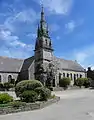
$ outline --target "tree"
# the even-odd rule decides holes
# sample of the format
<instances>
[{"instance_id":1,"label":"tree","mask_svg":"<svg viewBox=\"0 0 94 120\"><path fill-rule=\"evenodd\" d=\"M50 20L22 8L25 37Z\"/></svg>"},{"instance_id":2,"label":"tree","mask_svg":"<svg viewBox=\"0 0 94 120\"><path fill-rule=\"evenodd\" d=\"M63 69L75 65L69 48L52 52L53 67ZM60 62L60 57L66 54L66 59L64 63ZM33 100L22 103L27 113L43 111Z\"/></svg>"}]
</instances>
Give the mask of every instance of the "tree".
<instances>
[{"instance_id":1,"label":"tree","mask_svg":"<svg viewBox=\"0 0 94 120\"><path fill-rule=\"evenodd\" d=\"M50 62L47 70L47 78L46 85L49 86L53 86L53 82L55 78L55 72L54 65L51 63Z\"/></svg>"}]
</instances>

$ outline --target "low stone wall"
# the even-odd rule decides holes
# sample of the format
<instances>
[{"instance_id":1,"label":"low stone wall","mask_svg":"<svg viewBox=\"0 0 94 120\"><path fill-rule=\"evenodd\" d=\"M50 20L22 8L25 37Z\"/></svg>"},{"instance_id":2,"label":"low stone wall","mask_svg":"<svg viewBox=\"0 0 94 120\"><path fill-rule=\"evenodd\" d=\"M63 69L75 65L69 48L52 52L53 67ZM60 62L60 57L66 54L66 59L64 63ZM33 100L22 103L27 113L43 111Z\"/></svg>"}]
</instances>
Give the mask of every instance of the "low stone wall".
<instances>
[{"instance_id":1,"label":"low stone wall","mask_svg":"<svg viewBox=\"0 0 94 120\"><path fill-rule=\"evenodd\" d=\"M59 101L60 99L60 97L56 97L53 99L51 99L45 102L41 102L31 103L26 103L26 105L18 108L14 108L10 106L8 107L0 108L0 115L3 115L13 113L21 112L25 111L29 111L37 109L41 109L47 106L53 104L51 103L55 103Z\"/></svg>"}]
</instances>

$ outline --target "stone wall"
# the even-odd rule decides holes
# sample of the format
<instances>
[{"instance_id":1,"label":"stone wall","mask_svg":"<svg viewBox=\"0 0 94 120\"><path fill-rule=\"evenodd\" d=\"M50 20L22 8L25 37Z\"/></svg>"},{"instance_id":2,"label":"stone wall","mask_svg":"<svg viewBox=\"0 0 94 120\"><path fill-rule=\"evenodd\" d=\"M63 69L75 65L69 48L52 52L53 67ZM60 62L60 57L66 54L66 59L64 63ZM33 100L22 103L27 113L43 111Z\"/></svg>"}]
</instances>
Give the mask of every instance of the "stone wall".
<instances>
[{"instance_id":1,"label":"stone wall","mask_svg":"<svg viewBox=\"0 0 94 120\"><path fill-rule=\"evenodd\" d=\"M13 113L21 112L25 111L29 111L37 109L41 109L47 106L53 104L51 103L55 103L59 101L60 99L60 97L56 97L53 99L51 99L45 102L40 102L32 103L28 103L24 106L18 108L14 108L10 106L8 107L0 108L0 113L1 115Z\"/></svg>"},{"instance_id":2,"label":"stone wall","mask_svg":"<svg viewBox=\"0 0 94 120\"><path fill-rule=\"evenodd\" d=\"M34 74L35 72L35 67L34 69L35 61L33 61L28 71L29 71L29 80L31 80L35 78Z\"/></svg>"},{"instance_id":3,"label":"stone wall","mask_svg":"<svg viewBox=\"0 0 94 120\"><path fill-rule=\"evenodd\" d=\"M11 75L12 77L13 80L14 78L16 82L18 75L18 73L0 73L1 77L1 82L3 83L8 82L8 76Z\"/></svg>"},{"instance_id":4,"label":"stone wall","mask_svg":"<svg viewBox=\"0 0 94 120\"><path fill-rule=\"evenodd\" d=\"M63 73L65 73L65 76L66 78L68 73L69 75L69 78L71 78L71 75L70 74L72 74L72 83L70 84L74 84L74 73L76 75L76 79L81 77L79 76L82 75L82 79L83 78L87 77L87 74L85 72L81 72L77 71L79 72L75 71L65 70L57 70L56 81L56 86L58 86L59 82L59 73L61 73L61 78L65 77L63 76ZM77 76L78 73L78 78Z\"/></svg>"}]
</instances>

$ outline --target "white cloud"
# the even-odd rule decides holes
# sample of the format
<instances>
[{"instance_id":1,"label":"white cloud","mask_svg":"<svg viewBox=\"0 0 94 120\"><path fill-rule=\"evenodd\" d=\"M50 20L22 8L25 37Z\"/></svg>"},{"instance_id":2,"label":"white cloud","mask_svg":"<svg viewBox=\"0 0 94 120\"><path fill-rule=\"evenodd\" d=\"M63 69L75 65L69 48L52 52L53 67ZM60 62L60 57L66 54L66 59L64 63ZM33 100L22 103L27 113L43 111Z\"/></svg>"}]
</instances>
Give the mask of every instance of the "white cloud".
<instances>
[{"instance_id":1,"label":"white cloud","mask_svg":"<svg viewBox=\"0 0 94 120\"><path fill-rule=\"evenodd\" d=\"M0 40L4 40L7 44L8 45L13 46L11 47L15 46L14 47L18 46L23 48L27 48L29 51L30 47L31 46L32 48L32 45L29 45L26 44L20 41L18 36L11 35L13 34L11 32L6 30L7 31L2 30L1 32L0 30ZM33 49L31 49L31 50L32 50Z\"/></svg>"},{"instance_id":2,"label":"white cloud","mask_svg":"<svg viewBox=\"0 0 94 120\"><path fill-rule=\"evenodd\" d=\"M18 36L12 35L12 33L11 32L6 30L7 31L2 30L1 32L0 30L0 42L4 42L2 43L4 44L0 45L0 50L2 48L1 52L3 49L3 53L8 56L12 56L13 55L15 57L17 57L18 54L18 57L22 58L20 57L26 57L26 55L30 54L31 51L31 54L34 49L34 45L29 44L29 45L25 43L21 42Z\"/></svg>"},{"instance_id":3,"label":"white cloud","mask_svg":"<svg viewBox=\"0 0 94 120\"><path fill-rule=\"evenodd\" d=\"M16 14L14 18L14 21L27 22L34 23L39 17L39 15L32 9L26 9L28 10L24 10Z\"/></svg>"},{"instance_id":4,"label":"white cloud","mask_svg":"<svg viewBox=\"0 0 94 120\"><path fill-rule=\"evenodd\" d=\"M68 33L72 32L76 29L75 28L83 24L84 21L85 20L81 19L77 21L72 20L70 21L66 24L65 23L66 33Z\"/></svg>"},{"instance_id":5,"label":"white cloud","mask_svg":"<svg viewBox=\"0 0 94 120\"><path fill-rule=\"evenodd\" d=\"M27 34L27 38L28 37L35 39L37 36L38 35L34 33L31 33Z\"/></svg>"},{"instance_id":6,"label":"white cloud","mask_svg":"<svg viewBox=\"0 0 94 120\"><path fill-rule=\"evenodd\" d=\"M76 27L76 23L73 21L71 21L65 25L65 28L69 31L67 32L72 32L75 28Z\"/></svg>"},{"instance_id":7,"label":"white cloud","mask_svg":"<svg viewBox=\"0 0 94 120\"><path fill-rule=\"evenodd\" d=\"M43 3L44 7L48 9L51 13L60 14L64 14L65 15L69 13L71 9L73 2L73 0L40 0L39 4L40 2L40 4Z\"/></svg>"},{"instance_id":8,"label":"white cloud","mask_svg":"<svg viewBox=\"0 0 94 120\"><path fill-rule=\"evenodd\" d=\"M8 47L4 46L6 47L3 46L1 47L0 48L0 56L6 56L14 58L19 58L23 59L29 57L30 57L32 52L25 52L27 51L19 48L12 48Z\"/></svg>"},{"instance_id":9,"label":"white cloud","mask_svg":"<svg viewBox=\"0 0 94 120\"><path fill-rule=\"evenodd\" d=\"M80 62L84 62L88 56L86 53L82 52L78 52L75 56L76 60Z\"/></svg>"},{"instance_id":10,"label":"white cloud","mask_svg":"<svg viewBox=\"0 0 94 120\"><path fill-rule=\"evenodd\" d=\"M23 27L24 34L28 34L26 33L29 32L29 30L33 30L37 20L39 19L39 15L36 11L31 8L25 7L22 3L20 7L22 9L19 9L19 4L17 3L15 2L19 2L19 0L16 0L16 1L12 3L14 4L3 4L3 8L8 8L8 11L4 14L5 13L0 13L1 18L2 17L4 17L5 20L0 25L0 55L5 55L10 57L14 57L21 58L28 57L32 55L34 49L34 45L25 43L26 42L22 42L22 38L21 40L19 35L23 34L21 30L20 32L20 26L23 25L22 27ZM33 35L28 37L32 37L32 40L35 36L35 34L31 34ZM25 38L29 39L26 35ZM16 5L18 4L17 8L15 5ZM30 29L29 27L30 24ZM26 32L25 31L26 28Z\"/></svg>"},{"instance_id":11,"label":"white cloud","mask_svg":"<svg viewBox=\"0 0 94 120\"><path fill-rule=\"evenodd\" d=\"M76 60L82 65L86 68L90 66L91 67L93 67L94 65L94 58L93 60L94 56L94 45L90 45L88 46L87 46L79 50L76 50L73 54L74 59Z\"/></svg>"},{"instance_id":12,"label":"white cloud","mask_svg":"<svg viewBox=\"0 0 94 120\"><path fill-rule=\"evenodd\" d=\"M32 9L25 9L25 10L18 12L13 13L15 14L10 14L8 17L6 14L6 18L4 22L2 23L4 24L0 24L0 44L1 42L0 47L0 55L5 55L10 57L14 57L21 58L32 56L31 55L34 49L34 45L30 44L25 44L27 43L22 42L22 40L20 40L19 36L15 35L16 30L18 29L16 25L16 23L20 23L19 22L23 23L27 23L31 25L31 27L34 26L34 22L39 18L39 15ZM32 38L36 37L35 36L35 34L32 34Z\"/></svg>"},{"instance_id":13,"label":"white cloud","mask_svg":"<svg viewBox=\"0 0 94 120\"><path fill-rule=\"evenodd\" d=\"M32 9L25 9L25 10L18 12L16 12L7 17L3 24L0 25L0 27L4 28L2 29L7 29L11 31L11 32L15 32L16 31L16 27L18 27L14 24L21 22L22 23L27 23L33 26L30 27L34 26L34 22L36 22L39 18L39 14L38 14Z\"/></svg>"}]
</instances>

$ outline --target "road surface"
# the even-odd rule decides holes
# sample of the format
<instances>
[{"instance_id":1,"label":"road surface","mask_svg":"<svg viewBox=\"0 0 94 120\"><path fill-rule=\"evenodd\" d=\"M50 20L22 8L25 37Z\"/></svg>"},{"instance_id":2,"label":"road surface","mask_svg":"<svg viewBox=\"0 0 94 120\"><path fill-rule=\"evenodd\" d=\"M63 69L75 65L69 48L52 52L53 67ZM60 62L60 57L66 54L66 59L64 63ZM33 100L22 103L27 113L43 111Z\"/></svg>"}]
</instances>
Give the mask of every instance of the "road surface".
<instances>
[{"instance_id":1,"label":"road surface","mask_svg":"<svg viewBox=\"0 0 94 120\"><path fill-rule=\"evenodd\" d=\"M55 92L56 95L61 97L61 100L57 103L51 105L47 107L40 110L31 111L27 112L16 113L7 115L0 115L0 120L94 120L94 90L83 89L81 90L72 90L59 92Z\"/></svg>"}]
</instances>

